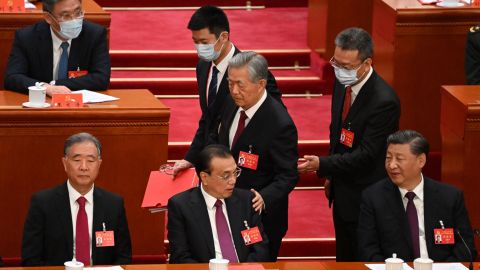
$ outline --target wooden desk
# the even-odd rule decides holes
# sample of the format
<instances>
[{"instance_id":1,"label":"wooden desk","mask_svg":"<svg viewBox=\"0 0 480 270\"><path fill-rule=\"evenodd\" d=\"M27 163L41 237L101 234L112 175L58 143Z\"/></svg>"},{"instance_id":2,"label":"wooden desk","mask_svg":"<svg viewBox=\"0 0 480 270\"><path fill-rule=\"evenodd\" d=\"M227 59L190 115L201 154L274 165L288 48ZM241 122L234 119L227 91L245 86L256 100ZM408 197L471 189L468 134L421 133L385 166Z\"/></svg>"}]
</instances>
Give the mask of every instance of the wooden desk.
<instances>
[{"instance_id":1,"label":"wooden desk","mask_svg":"<svg viewBox=\"0 0 480 270\"><path fill-rule=\"evenodd\" d=\"M32 25L44 19L41 2L37 4L37 9L33 10L28 10L24 13L0 13L0 87L3 87L5 70L7 62L11 49L14 38L15 31L20 28ZM85 19L94 22L103 26L109 30L110 24L110 13L106 12L93 0L83 0L82 4L85 11Z\"/></svg>"},{"instance_id":2,"label":"wooden desk","mask_svg":"<svg viewBox=\"0 0 480 270\"><path fill-rule=\"evenodd\" d=\"M473 228L480 228L480 198L477 191L480 190L480 172L478 168L480 161L480 86L443 86L441 93L441 113L442 157L442 180L453 184L463 190L467 207ZM476 237L476 247L480 246L480 241Z\"/></svg>"},{"instance_id":3,"label":"wooden desk","mask_svg":"<svg viewBox=\"0 0 480 270\"><path fill-rule=\"evenodd\" d=\"M294 270L368 270L364 263L360 262L344 263L340 263L328 261L285 261L287 262L266 263L262 263L265 269ZM126 270L209 270L208 264L156 264L152 264L150 265L121 265ZM64 270L64 267L17 267L15 268L3 268L6 270ZM477 270L479 269L478 263L474 263L474 269ZM247 264L231 264L234 265L242 266ZM464 263L467 267L469 265Z\"/></svg>"},{"instance_id":4,"label":"wooden desk","mask_svg":"<svg viewBox=\"0 0 480 270\"><path fill-rule=\"evenodd\" d=\"M480 16L480 8L467 6L460 8L442 8L431 5L422 5L416 0L374 0L372 29L375 47L374 67L381 76L392 85L399 95L402 107L401 118L401 128L415 129L422 133L431 142L431 150L440 152L440 85L464 84L464 52L467 32L471 26L477 24Z\"/></svg>"},{"instance_id":5,"label":"wooden desk","mask_svg":"<svg viewBox=\"0 0 480 270\"><path fill-rule=\"evenodd\" d=\"M157 255L164 254L163 242L164 238L164 214L153 215L140 207L150 171L158 169L159 165L166 162L169 118L170 111L147 90L109 90L104 93L121 98L117 101L95 104L79 109L29 109L21 107L22 102L27 101L28 96L8 91L0 91L0 199L0 211L3 217L0 223L0 230L2 237L0 243L0 254L4 257L19 257L23 230L23 225L29 205L31 196L34 192L61 184L67 179L61 161L63 154L63 144L66 138L75 133L86 131L99 138L103 145L102 164L99 175L95 184L124 197L132 241L134 255Z\"/></svg>"}]
</instances>

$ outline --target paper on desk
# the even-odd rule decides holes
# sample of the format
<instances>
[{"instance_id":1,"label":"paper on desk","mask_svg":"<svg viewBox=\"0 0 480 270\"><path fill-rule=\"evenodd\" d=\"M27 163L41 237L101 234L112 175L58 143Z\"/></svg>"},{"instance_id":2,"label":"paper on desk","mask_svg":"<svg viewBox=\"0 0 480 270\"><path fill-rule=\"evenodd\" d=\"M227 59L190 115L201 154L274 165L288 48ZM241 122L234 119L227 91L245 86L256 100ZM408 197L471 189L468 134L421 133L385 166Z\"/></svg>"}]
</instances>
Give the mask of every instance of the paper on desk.
<instances>
[{"instance_id":1,"label":"paper on desk","mask_svg":"<svg viewBox=\"0 0 480 270\"><path fill-rule=\"evenodd\" d=\"M119 98L107 95L92 91L88 90L80 90L76 91L72 91L72 93L81 93L83 96L83 103L97 103L101 102L114 101L119 99Z\"/></svg>"},{"instance_id":2,"label":"paper on desk","mask_svg":"<svg viewBox=\"0 0 480 270\"><path fill-rule=\"evenodd\" d=\"M464 264L458 263L434 263L433 266L433 270L468 270L468 268L463 265Z\"/></svg>"},{"instance_id":3,"label":"paper on desk","mask_svg":"<svg viewBox=\"0 0 480 270\"><path fill-rule=\"evenodd\" d=\"M82 269L87 270L122 270L124 269L120 266L111 266L109 267L85 267Z\"/></svg>"},{"instance_id":4,"label":"paper on desk","mask_svg":"<svg viewBox=\"0 0 480 270\"><path fill-rule=\"evenodd\" d=\"M385 270L385 264L383 263L379 264L365 264L369 269L374 270ZM408 264L404 263L403 266L403 270L414 270Z\"/></svg>"}]
</instances>

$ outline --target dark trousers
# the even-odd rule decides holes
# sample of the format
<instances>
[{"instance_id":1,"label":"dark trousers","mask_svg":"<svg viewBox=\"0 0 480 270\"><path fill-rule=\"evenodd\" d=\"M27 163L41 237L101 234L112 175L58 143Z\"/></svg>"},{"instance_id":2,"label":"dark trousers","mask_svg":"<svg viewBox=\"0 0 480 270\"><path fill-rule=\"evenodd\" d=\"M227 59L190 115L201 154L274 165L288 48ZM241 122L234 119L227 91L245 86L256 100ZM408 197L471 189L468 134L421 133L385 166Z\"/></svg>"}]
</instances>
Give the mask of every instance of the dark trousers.
<instances>
[{"instance_id":1,"label":"dark trousers","mask_svg":"<svg viewBox=\"0 0 480 270\"><path fill-rule=\"evenodd\" d=\"M346 221L339 217L339 216L336 212L334 206L333 217L335 230L336 244L336 262L347 262L356 261L357 247L357 235L356 233L357 229L358 221L353 222L351 221Z\"/></svg>"}]
</instances>

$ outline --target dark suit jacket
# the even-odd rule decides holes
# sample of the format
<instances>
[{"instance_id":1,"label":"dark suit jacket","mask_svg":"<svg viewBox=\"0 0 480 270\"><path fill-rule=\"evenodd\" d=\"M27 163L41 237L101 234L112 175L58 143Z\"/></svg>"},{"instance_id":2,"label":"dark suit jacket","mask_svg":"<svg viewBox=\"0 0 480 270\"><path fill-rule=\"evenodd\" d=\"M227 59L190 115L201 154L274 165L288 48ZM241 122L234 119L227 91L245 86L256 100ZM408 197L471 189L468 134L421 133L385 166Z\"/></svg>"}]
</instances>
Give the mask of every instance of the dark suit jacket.
<instances>
[{"instance_id":1,"label":"dark suit jacket","mask_svg":"<svg viewBox=\"0 0 480 270\"><path fill-rule=\"evenodd\" d=\"M218 125L218 121L221 115L221 111L224 106L225 98L230 95L228 84L228 69L221 82L218 89L217 95L213 104L208 108L206 95L207 91L207 84L209 76L209 72L212 62L207 62L199 59L196 69L196 75L198 87L199 99L200 106L202 113L201 117L199 121L198 128L194 137L191 145L185 157L185 159L192 163L195 163L196 158L200 152L206 145L210 144L213 140L209 135L213 132L215 132ZM281 102L281 94L277 86L274 76L269 72L266 89L273 97ZM234 55L238 54L241 50L235 49Z\"/></svg>"},{"instance_id":2,"label":"dark suit jacket","mask_svg":"<svg viewBox=\"0 0 480 270\"><path fill-rule=\"evenodd\" d=\"M32 196L30 208L25 222L22 246L22 266L44 266L63 265L65 261L71 260L73 255L73 228L67 184L65 183L59 186L36 193ZM131 244L128 226L124 206L123 199L117 195L95 187L93 195L94 203L92 237L96 236L94 232L103 230L102 223L106 224L106 230L114 230L115 247L96 247L95 241L92 239L92 260L94 265L127 264L131 262Z\"/></svg>"},{"instance_id":3,"label":"dark suit jacket","mask_svg":"<svg viewBox=\"0 0 480 270\"><path fill-rule=\"evenodd\" d=\"M170 263L208 263L210 259L215 258L215 253L214 242L206 203L201 192L200 187L195 187L174 196L168 201L168 238L170 245ZM251 206L251 201L253 198L253 193L243 190L235 189L231 197L225 199L231 231L238 257L240 262L255 262L268 261L268 239L263 232L263 227L260 216L256 214ZM263 241L258 243L247 246L244 243L241 232L246 229L244 223L245 219L251 228L258 226L262 235Z\"/></svg>"},{"instance_id":4,"label":"dark suit jacket","mask_svg":"<svg viewBox=\"0 0 480 270\"><path fill-rule=\"evenodd\" d=\"M330 156L320 157L320 169L316 172L320 176L327 176L332 180L331 200L333 199L336 213L345 221L357 222L361 191L369 185L387 176L384 166L386 151L386 138L398 129L400 113L400 102L394 90L374 71L371 76L363 86L351 107L344 124L341 119L345 89L343 85L335 81L334 91L332 97L330 133ZM339 143L342 128L349 128L354 134L353 147L349 148Z\"/></svg>"},{"instance_id":5,"label":"dark suit jacket","mask_svg":"<svg viewBox=\"0 0 480 270\"><path fill-rule=\"evenodd\" d=\"M474 85L480 84L480 26L475 26L470 28L470 30L467 35L467 39L465 51L465 72L466 80L467 84Z\"/></svg>"},{"instance_id":6,"label":"dark suit jacket","mask_svg":"<svg viewBox=\"0 0 480 270\"><path fill-rule=\"evenodd\" d=\"M265 201L266 207L263 218L266 233L271 241L280 240L285 235L288 228L288 196L295 186L298 180L297 165L298 153L297 149L298 139L296 126L283 105L269 95L247 125L231 150L233 157L237 162L240 151L248 152L251 144L253 153L259 156L257 171L242 167L242 172L236 183L236 187L249 190L253 188L259 192ZM230 96L226 99L226 109L223 115L218 136L218 143L229 147L229 132L233 119L238 109Z\"/></svg>"},{"instance_id":7,"label":"dark suit jacket","mask_svg":"<svg viewBox=\"0 0 480 270\"><path fill-rule=\"evenodd\" d=\"M388 177L366 189L363 193L358 226L359 261L383 261L394 253L405 261L413 261L410 232L406 214L399 189ZM459 231L473 253L473 258L476 259L476 252L473 240L473 234L467 211L464 204L463 193L455 187L424 177L424 219L426 243L429 257L436 262L449 261L470 261L470 257L460 238L455 233L455 245L439 245L434 243L434 228L441 228L439 221L442 220L446 228L452 228Z\"/></svg>"},{"instance_id":8,"label":"dark suit jacket","mask_svg":"<svg viewBox=\"0 0 480 270\"><path fill-rule=\"evenodd\" d=\"M4 82L5 89L12 90L23 93L28 93L28 87L33 85L37 82L44 82L48 83L53 80L53 49L51 33L49 24L43 21L22 29L17 30L7 65ZM82 77L62 80L57 80L55 85L62 85L67 87L72 90L88 89L89 90L104 90L108 88L110 77L110 59L105 28L96 24L84 20L82 31L78 37L72 40L71 45L68 62L68 70L73 71L79 69L88 71L88 75Z\"/></svg>"}]
</instances>

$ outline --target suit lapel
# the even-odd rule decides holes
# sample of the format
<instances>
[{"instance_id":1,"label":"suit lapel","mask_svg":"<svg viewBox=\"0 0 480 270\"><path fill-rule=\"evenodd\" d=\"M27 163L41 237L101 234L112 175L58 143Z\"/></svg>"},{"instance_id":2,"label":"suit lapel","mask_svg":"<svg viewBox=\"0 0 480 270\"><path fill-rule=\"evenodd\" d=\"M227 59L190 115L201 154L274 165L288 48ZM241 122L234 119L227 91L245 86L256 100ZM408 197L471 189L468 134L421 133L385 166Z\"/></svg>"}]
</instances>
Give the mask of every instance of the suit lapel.
<instances>
[{"instance_id":1,"label":"suit lapel","mask_svg":"<svg viewBox=\"0 0 480 270\"><path fill-rule=\"evenodd\" d=\"M331 147L329 148L333 151L337 144L340 137L340 133L342 122L341 115L342 117L343 102L345 94L345 89L344 85L340 84L341 83L336 82L334 88L334 93L335 91L334 97L332 100L331 127L331 131L330 129L331 135L330 141Z\"/></svg>"},{"instance_id":2,"label":"suit lapel","mask_svg":"<svg viewBox=\"0 0 480 270\"><path fill-rule=\"evenodd\" d=\"M428 253L432 255L433 245L434 241L429 241L430 239L434 239L433 231L435 227L436 228L440 227L439 221L434 217L437 217L436 212L437 206L440 205L436 200L437 196L438 189L437 191L432 184L433 180L427 179L429 178L424 177L424 221L425 239L427 246Z\"/></svg>"},{"instance_id":3,"label":"suit lapel","mask_svg":"<svg viewBox=\"0 0 480 270\"><path fill-rule=\"evenodd\" d=\"M372 71L372 73L370 77L367 81L362 87L350 109L348 113L346 118L346 122L347 122L351 121L353 116L357 115L359 110L365 106L363 104L369 100L370 90L373 89L373 85L376 77L376 75L375 71Z\"/></svg>"},{"instance_id":4,"label":"suit lapel","mask_svg":"<svg viewBox=\"0 0 480 270\"><path fill-rule=\"evenodd\" d=\"M94 188L93 195L93 219L91 231L92 235L92 239L95 239L95 232L101 230L102 226L102 222L105 222L105 211L107 206L105 205L104 204L103 196L102 195L102 191L96 188ZM96 246L95 241L92 240L91 243L92 257L92 261L94 265L97 260Z\"/></svg>"},{"instance_id":5,"label":"suit lapel","mask_svg":"<svg viewBox=\"0 0 480 270\"><path fill-rule=\"evenodd\" d=\"M44 21L41 25L40 23L37 33L38 34L37 38L38 38L37 46L38 59L40 59L41 66L44 67L42 71L44 78L48 78L53 79L53 72L52 74L53 66L53 46L51 32L49 24Z\"/></svg>"},{"instance_id":6,"label":"suit lapel","mask_svg":"<svg viewBox=\"0 0 480 270\"><path fill-rule=\"evenodd\" d=\"M201 232L209 251L210 258L215 258L215 251L211 226L207 209L205 201L202 194L201 194L200 185L195 191L191 193L190 202L191 208L192 206L192 211L195 215L198 222L198 227L200 228Z\"/></svg>"},{"instance_id":7,"label":"suit lapel","mask_svg":"<svg viewBox=\"0 0 480 270\"><path fill-rule=\"evenodd\" d=\"M198 65L198 87L201 109L202 107L202 111L206 112L207 110L207 105L206 88L209 74L209 70L212 63L210 62L206 62L202 60L201 59Z\"/></svg>"},{"instance_id":8,"label":"suit lapel","mask_svg":"<svg viewBox=\"0 0 480 270\"><path fill-rule=\"evenodd\" d=\"M241 261L241 258L246 258L247 255L244 242L240 232L247 228L243 227L243 220L241 220L241 216L239 210L241 209L238 198L236 196L234 192L230 198L225 199L230 227L231 232L234 243L239 261Z\"/></svg>"},{"instance_id":9,"label":"suit lapel","mask_svg":"<svg viewBox=\"0 0 480 270\"><path fill-rule=\"evenodd\" d=\"M76 71L77 69L81 69L80 64L80 60L82 56L82 47L83 41L82 43L83 35L83 30L82 32L78 38L72 40L71 45L70 52L69 50L68 65L68 71Z\"/></svg>"},{"instance_id":10,"label":"suit lapel","mask_svg":"<svg viewBox=\"0 0 480 270\"><path fill-rule=\"evenodd\" d=\"M73 258L73 231L72 216L70 207L69 192L68 194L67 183L61 186L57 189L56 202L57 200L56 207L56 213L58 213L58 219L61 224L63 224L62 229L63 227L63 232L58 233L63 233L65 241L65 247L68 252L69 258Z\"/></svg>"}]
</instances>

